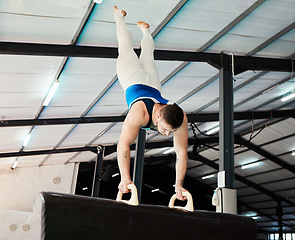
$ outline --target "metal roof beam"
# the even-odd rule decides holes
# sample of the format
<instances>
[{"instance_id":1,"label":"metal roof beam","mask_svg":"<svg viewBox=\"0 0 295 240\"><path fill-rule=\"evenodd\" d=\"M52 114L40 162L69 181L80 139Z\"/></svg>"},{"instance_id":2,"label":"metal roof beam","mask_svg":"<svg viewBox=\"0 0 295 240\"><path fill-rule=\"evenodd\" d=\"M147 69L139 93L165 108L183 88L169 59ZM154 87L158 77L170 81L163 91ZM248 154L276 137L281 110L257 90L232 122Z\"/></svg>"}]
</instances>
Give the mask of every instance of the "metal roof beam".
<instances>
[{"instance_id":1,"label":"metal roof beam","mask_svg":"<svg viewBox=\"0 0 295 240\"><path fill-rule=\"evenodd\" d=\"M0 54L27 55L50 56L77 57L109 58L117 58L118 54L117 48L111 47L100 47L86 46L66 45L48 44L28 43L6 42L0 42ZM289 59L283 59L259 57L243 56L234 56L235 69L251 70L272 71L290 72L294 69L295 63ZM214 53L194 52L180 51L155 50L154 54L155 60L160 60L202 62L212 62L220 66L220 53ZM139 54L140 50L135 48L135 53Z\"/></svg>"},{"instance_id":2,"label":"metal roof beam","mask_svg":"<svg viewBox=\"0 0 295 240\"><path fill-rule=\"evenodd\" d=\"M59 118L37 119L33 119L29 120L25 119L15 120L4 120L0 121L0 127L30 126L53 125L78 124L102 123L111 122L123 122L126 116L127 115L121 115L119 116L112 116L90 117L68 118ZM271 119L278 118L291 117L295 118L295 109L290 110L285 110L263 111L258 111L234 112L234 120ZM219 112L215 113L202 113L188 114L188 122L206 122L219 121Z\"/></svg>"},{"instance_id":3,"label":"metal roof beam","mask_svg":"<svg viewBox=\"0 0 295 240\"><path fill-rule=\"evenodd\" d=\"M97 146L83 146L85 147L63 148L56 148L49 150L40 150L20 151L16 152L0 153L0 158L17 157L28 156L39 155L56 154L70 152L79 152L90 151L96 153L97 153ZM145 149L153 149L158 148L173 147L173 141L158 141L154 142L147 142L145 146ZM101 144L104 148L104 156L106 156L116 152L117 148L117 144L109 145L105 145ZM203 143L207 143L218 142L218 138L204 138ZM188 139L188 143L189 145L193 145L197 142L196 141L195 139ZM135 144L130 145L130 150L135 150Z\"/></svg>"},{"instance_id":4,"label":"metal roof beam","mask_svg":"<svg viewBox=\"0 0 295 240\"><path fill-rule=\"evenodd\" d=\"M90 146L88 147L81 147L69 148L65 148L46 150L36 150L24 151L16 152L0 153L0 158L18 157L31 156L41 155L56 154L60 153L77 152L81 152L90 151L94 153L97 153L97 146Z\"/></svg>"}]
</instances>

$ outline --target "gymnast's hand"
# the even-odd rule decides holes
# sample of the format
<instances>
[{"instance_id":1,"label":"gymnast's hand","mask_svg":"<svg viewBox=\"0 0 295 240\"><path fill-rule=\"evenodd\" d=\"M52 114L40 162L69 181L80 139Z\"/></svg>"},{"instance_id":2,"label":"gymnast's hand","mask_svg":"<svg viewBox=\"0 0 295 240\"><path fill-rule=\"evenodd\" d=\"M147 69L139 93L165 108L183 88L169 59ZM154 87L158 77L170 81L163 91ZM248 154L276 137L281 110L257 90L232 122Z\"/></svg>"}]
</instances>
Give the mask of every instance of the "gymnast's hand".
<instances>
[{"instance_id":1,"label":"gymnast's hand","mask_svg":"<svg viewBox=\"0 0 295 240\"><path fill-rule=\"evenodd\" d=\"M118 187L119 190L123 193L128 193L130 190L126 187L130 184L135 184L129 179L122 179Z\"/></svg>"},{"instance_id":2,"label":"gymnast's hand","mask_svg":"<svg viewBox=\"0 0 295 240\"><path fill-rule=\"evenodd\" d=\"M183 188L181 184L175 184L175 190L177 197L177 199L183 201L187 199L188 198L182 195L183 192L187 192L187 190Z\"/></svg>"}]
</instances>

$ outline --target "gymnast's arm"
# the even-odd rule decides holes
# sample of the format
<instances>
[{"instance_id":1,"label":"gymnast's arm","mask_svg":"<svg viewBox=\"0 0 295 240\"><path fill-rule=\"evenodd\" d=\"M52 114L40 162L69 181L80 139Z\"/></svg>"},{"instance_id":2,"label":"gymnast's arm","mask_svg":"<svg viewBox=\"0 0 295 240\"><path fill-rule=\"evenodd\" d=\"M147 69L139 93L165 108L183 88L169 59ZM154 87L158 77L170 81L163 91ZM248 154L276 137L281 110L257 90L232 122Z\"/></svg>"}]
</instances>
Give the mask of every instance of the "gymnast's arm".
<instances>
[{"instance_id":1,"label":"gymnast's arm","mask_svg":"<svg viewBox=\"0 0 295 240\"><path fill-rule=\"evenodd\" d=\"M183 200L186 199L182 196L182 192L186 191L182 186L183 184L187 168L188 156L187 152L188 146L188 122L186 114L184 112L184 119L182 124L174 133L174 147L176 154L177 159L176 164L176 174L175 191L179 200Z\"/></svg>"},{"instance_id":2,"label":"gymnast's arm","mask_svg":"<svg viewBox=\"0 0 295 240\"><path fill-rule=\"evenodd\" d=\"M145 118L145 114L139 104L135 103L127 115L123 124L120 137L117 148L117 156L121 177L121 181L118 187L120 191L124 193L128 192L127 186L132 183L130 173L130 145L133 144L137 137L139 132L140 126L144 126L146 123L144 122Z\"/></svg>"}]
</instances>

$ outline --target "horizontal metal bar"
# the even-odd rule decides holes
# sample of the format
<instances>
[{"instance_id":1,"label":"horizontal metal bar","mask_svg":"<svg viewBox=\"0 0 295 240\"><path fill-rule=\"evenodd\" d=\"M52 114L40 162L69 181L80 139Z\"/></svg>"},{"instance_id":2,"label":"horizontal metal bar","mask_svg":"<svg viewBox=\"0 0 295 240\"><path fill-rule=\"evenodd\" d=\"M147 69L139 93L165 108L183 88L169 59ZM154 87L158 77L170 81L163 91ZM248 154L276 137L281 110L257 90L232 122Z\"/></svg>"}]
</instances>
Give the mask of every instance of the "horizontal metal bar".
<instances>
[{"instance_id":1,"label":"horizontal metal bar","mask_svg":"<svg viewBox=\"0 0 295 240\"><path fill-rule=\"evenodd\" d=\"M234 56L235 68L249 70L271 71L288 72L292 72L292 69L294 69L295 64L293 60L291 59L277 59L261 57L241 56Z\"/></svg>"},{"instance_id":2,"label":"horizontal metal bar","mask_svg":"<svg viewBox=\"0 0 295 240\"><path fill-rule=\"evenodd\" d=\"M119 116L110 116L94 117L72 118L60 118L38 119L33 119L29 120L25 119L21 120L4 120L0 121L0 127L30 126L53 125L76 124L104 123L109 122L123 122L126 116L127 115L121 115ZM234 120L241 120L270 119L288 117L295 117L295 109L287 110L265 111L258 111L234 112ZM188 114L187 116L189 122L204 122L219 121L219 113L218 112L214 113L206 113Z\"/></svg>"},{"instance_id":3,"label":"horizontal metal bar","mask_svg":"<svg viewBox=\"0 0 295 240\"><path fill-rule=\"evenodd\" d=\"M88 147L84 147L66 148L57 149L45 150L36 150L24 151L16 152L0 153L0 158L18 157L31 156L42 155L55 154L62 153L75 152L79 152L90 151L94 153L97 153L97 146L90 146Z\"/></svg>"},{"instance_id":4,"label":"horizontal metal bar","mask_svg":"<svg viewBox=\"0 0 295 240\"><path fill-rule=\"evenodd\" d=\"M111 47L78 46L76 45L65 45L49 44L29 43L4 42L0 42L0 54L27 55L52 56L71 57L82 57L105 58L117 58L118 54L117 48ZM295 64L291 59L285 59L269 58L245 56L234 56L235 69L251 70L274 71L291 72ZM210 53L187 51L179 51L155 50L154 55L156 60L184 61L199 62L208 62L213 63L218 66L220 66L220 53ZM139 54L140 50L135 48L135 53Z\"/></svg>"},{"instance_id":5,"label":"horizontal metal bar","mask_svg":"<svg viewBox=\"0 0 295 240\"><path fill-rule=\"evenodd\" d=\"M35 150L15 152L1 153L0 154L0 158L15 157L28 156L39 155L56 154L70 152L77 152L90 151L96 153L97 153L97 146L86 146L84 147L62 148L53 149L49 150ZM158 141L154 142L147 142L145 146L145 149L153 149L158 148L173 147L173 141ZM118 145L115 144L111 145L100 145L104 147L104 156L110 155L111 154L117 151L117 146ZM205 139L200 139L203 143L207 143L218 142L218 138L203 138ZM195 139L188 139L188 143L189 145L193 145L197 142L196 141ZM135 144L130 145L130 150L135 150Z\"/></svg>"},{"instance_id":6,"label":"horizontal metal bar","mask_svg":"<svg viewBox=\"0 0 295 240\"><path fill-rule=\"evenodd\" d=\"M290 109L292 110L284 110L264 111L252 111L238 112L234 112L234 120L244 120L271 119L278 118L291 117L295 117L295 109ZM219 121L219 113L200 113L198 114L188 114L188 121L191 122L202 122Z\"/></svg>"},{"instance_id":7,"label":"horizontal metal bar","mask_svg":"<svg viewBox=\"0 0 295 240\"><path fill-rule=\"evenodd\" d=\"M7 127L26 126L30 126L51 125L55 125L76 124L82 124L97 123L118 122L123 122L126 116L121 115L123 116L115 116L95 117L71 118L59 118L39 119L33 119L29 120L25 119L17 120L4 120L0 121L0 127Z\"/></svg>"},{"instance_id":8,"label":"horizontal metal bar","mask_svg":"<svg viewBox=\"0 0 295 240\"><path fill-rule=\"evenodd\" d=\"M99 47L89 46L67 45L49 44L29 43L7 42L0 42L0 54L27 55L51 56L72 57L79 57L102 58L118 58L118 49L114 47ZM155 59L160 60L168 60L175 61L173 60L183 61L187 60L192 61L196 61L205 62L209 60L214 61L219 61L219 53L198 53L194 52L178 51L156 50L154 53ZM141 49L133 49L139 55Z\"/></svg>"}]
</instances>

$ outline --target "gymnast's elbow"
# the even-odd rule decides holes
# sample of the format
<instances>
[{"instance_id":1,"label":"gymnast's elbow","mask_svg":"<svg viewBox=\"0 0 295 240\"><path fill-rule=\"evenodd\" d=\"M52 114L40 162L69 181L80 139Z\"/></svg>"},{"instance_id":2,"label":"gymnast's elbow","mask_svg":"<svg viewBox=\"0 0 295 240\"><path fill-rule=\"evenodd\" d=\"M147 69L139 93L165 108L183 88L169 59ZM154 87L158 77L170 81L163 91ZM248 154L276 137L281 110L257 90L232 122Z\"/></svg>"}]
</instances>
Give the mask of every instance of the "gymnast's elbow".
<instances>
[{"instance_id":1,"label":"gymnast's elbow","mask_svg":"<svg viewBox=\"0 0 295 240\"><path fill-rule=\"evenodd\" d=\"M120 139L117 145L117 153L119 154L123 154L121 153L125 154L130 152L130 145L126 142L125 142Z\"/></svg>"}]
</instances>

